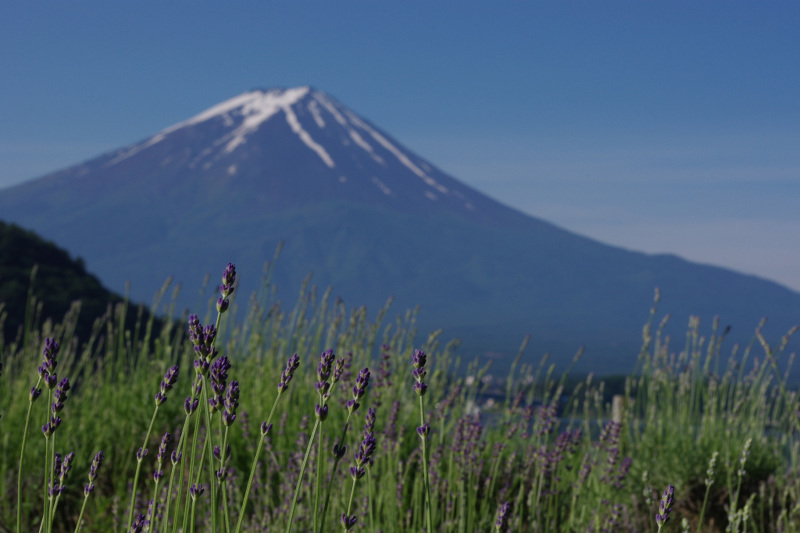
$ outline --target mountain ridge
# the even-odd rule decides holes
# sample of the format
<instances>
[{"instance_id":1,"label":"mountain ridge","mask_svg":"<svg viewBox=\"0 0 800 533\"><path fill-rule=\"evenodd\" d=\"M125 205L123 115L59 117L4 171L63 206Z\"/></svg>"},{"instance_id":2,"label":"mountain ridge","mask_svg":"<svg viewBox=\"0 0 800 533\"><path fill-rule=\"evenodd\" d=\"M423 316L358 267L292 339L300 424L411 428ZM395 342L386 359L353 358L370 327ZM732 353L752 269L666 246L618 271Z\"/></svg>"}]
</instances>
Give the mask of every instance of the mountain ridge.
<instances>
[{"instance_id":1,"label":"mountain ridge","mask_svg":"<svg viewBox=\"0 0 800 533\"><path fill-rule=\"evenodd\" d=\"M662 309L676 317L700 314L707 320L718 313L740 332L753 329L763 314L776 315L776 335L800 320L800 295L771 281L712 266L694 264L674 256L654 255L609 246L512 209L454 179L327 94L309 87L248 91L167 128L146 139L44 177L0 191L0 213L81 255L110 287L117 288L130 279L134 296L146 301L171 274L191 288L200 286L204 274L229 261L237 262L246 293L256 288L262 266L280 241L287 243L275 270L275 282L289 300L310 270L319 285L330 286L349 303L380 308L390 294L400 309L422 305L421 327L463 335L468 350L514 352L525 333L533 333L532 351L551 351L553 345L570 356L581 343L601 361L629 361L637 352L655 286L662 288ZM470 333L493 328L503 332L493 336Z\"/></svg>"}]
</instances>

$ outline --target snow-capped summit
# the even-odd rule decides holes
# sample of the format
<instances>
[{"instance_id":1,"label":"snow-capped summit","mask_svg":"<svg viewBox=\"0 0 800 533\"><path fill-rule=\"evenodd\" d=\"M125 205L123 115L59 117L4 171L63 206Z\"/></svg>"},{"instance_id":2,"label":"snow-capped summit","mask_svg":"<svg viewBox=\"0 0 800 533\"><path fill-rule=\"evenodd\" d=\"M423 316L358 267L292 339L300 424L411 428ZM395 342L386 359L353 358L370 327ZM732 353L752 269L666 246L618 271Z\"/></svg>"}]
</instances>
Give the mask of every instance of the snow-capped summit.
<instances>
[{"instance_id":1,"label":"snow-capped summit","mask_svg":"<svg viewBox=\"0 0 800 533\"><path fill-rule=\"evenodd\" d=\"M204 274L230 261L238 265L243 301L258 284L263 263L271 258L279 241L286 242L272 279L289 301L310 270L317 285L331 286L351 304L379 308L391 294L399 311L421 304L421 329L447 328L445 335L462 335L470 353L481 350L514 352L525 333L533 333L532 351L573 354L578 345L587 344L587 354L605 357L601 365L607 372L627 372L637 351L655 286L661 288L662 310L678 317L719 314L739 332L748 332L768 313L775 328L789 327L800 312L800 296L776 284L723 269L689 263L673 256L651 256L608 246L561 229L503 205L446 174L328 94L308 86L249 91L215 105L144 140L83 163L0 192L0 217L34 230L83 258L110 288L119 292L131 280L133 298L147 301L169 275L187 286L181 305L196 305L195 288L201 285Z\"/></svg>"}]
</instances>

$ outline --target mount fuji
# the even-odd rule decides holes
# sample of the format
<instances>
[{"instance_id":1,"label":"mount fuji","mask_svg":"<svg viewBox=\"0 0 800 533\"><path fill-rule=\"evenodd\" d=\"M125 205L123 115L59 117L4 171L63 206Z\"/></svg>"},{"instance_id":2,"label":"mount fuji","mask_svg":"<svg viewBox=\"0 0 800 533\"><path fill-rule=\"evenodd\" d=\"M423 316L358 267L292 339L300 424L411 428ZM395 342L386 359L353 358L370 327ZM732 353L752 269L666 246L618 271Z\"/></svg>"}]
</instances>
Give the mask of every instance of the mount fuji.
<instances>
[{"instance_id":1,"label":"mount fuji","mask_svg":"<svg viewBox=\"0 0 800 533\"><path fill-rule=\"evenodd\" d=\"M316 285L329 286L349 304L377 310L393 294L395 313L420 304L419 325L423 331L443 327L445 337L460 336L466 356L488 351L512 355L526 333L532 334L530 353L552 352L557 360L568 361L579 345L586 345L586 366L602 373L629 371L636 357L655 288L662 290L659 314L672 313L675 333L682 335L690 315L699 315L707 326L714 315L733 327L730 340L748 341L762 315L771 317L765 333L777 338L800 319L800 295L776 283L718 267L690 263L673 255L649 255L605 245L512 209L454 179L327 94L311 87L248 91L143 140L64 170L0 191L0 218L34 230L85 259L87 266L111 289L119 292L129 280L133 298L148 301L169 275L184 284L181 306L194 307L204 275L230 261L238 265L241 301L259 285L263 263L271 258L279 242L286 242L272 278L284 300L292 303L304 277L313 270Z\"/></svg>"}]
</instances>

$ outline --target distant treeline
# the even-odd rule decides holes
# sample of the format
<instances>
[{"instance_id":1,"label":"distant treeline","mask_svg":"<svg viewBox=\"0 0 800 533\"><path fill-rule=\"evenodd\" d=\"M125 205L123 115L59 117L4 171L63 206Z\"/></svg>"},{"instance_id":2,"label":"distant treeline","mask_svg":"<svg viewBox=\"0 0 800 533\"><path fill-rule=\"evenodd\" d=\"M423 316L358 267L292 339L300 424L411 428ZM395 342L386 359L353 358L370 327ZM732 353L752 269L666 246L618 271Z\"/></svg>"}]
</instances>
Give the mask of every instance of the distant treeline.
<instances>
[{"instance_id":1,"label":"distant treeline","mask_svg":"<svg viewBox=\"0 0 800 533\"><path fill-rule=\"evenodd\" d=\"M97 277L87 271L83 258L72 259L67 251L35 234L16 225L0 221L0 322L6 343L13 342L22 332L27 320L40 322L49 319L59 323L77 300L81 305L74 334L83 342L89 338L95 320L107 312L108 308L124 301L123 297L105 288ZM128 312L125 324L132 329L137 318L137 312ZM144 310L143 319L149 318L149 310Z\"/></svg>"}]
</instances>

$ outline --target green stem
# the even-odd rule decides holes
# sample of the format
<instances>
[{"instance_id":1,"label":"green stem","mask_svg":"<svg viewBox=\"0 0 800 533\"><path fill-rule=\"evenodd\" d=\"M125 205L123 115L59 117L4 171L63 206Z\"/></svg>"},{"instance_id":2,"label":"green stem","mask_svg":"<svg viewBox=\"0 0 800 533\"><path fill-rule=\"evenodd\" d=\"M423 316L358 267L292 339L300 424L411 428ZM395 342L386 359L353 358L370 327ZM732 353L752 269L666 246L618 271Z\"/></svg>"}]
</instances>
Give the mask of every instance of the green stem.
<instances>
[{"instance_id":1,"label":"green stem","mask_svg":"<svg viewBox=\"0 0 800 533\"><path fill-rule=\"evenodd\" d=\"M304 473L313 444L314 438L320 424L319 418L317 419L313 428L301 468L298 479L287 524L286 533L290 533L292 524L297 501L302 483Z\"/></svg>"},{"instance_id":2,"label":"green stem","mask_svg":"<svg viewBox=\"0 0 800 533\"><path fill-rule=\"evenodd\" d=\"M223 502L223 516L225 520L226 533L230 533L230 521L227 497L227 491L225 490L226 478L223 478L220 482L220 491ZM227 445L229 427L227 425L224 432L223 443L220 453L220 469L224 469L226 457L225 456Z\"/></svg>"},{"instance_id":3,"label":"green stem","mask_svg":"<svg viewBox=\"0 0 800 533\"><path fill-rule=\"evenodd\" d=\"M192 477L194 473L195 458L197 447L199 428L200 415L199 417L199 413L195 420L195 425L193 435L192 450L188 480L188 484L192 484ZM186 528L189 517L189 512L191 506L189 500L191 496L189 491L187 488L186 501L184 509L184 514L182 527L182 531L186 531ZM174 523L173 529L173 533L176 531Z\"/></svg>"},{"instance_id":4,"label":"green stem","mask_svg":"<svg viewBox=\"0 0 800 533\"><path fill-rule=\"evenodd\" d=\"M371 467L367 465L367 471L368 499L368 508L370 524L370 532L374 533L375 530L374 527L373 504L374 506L373 495L371 477Z\"/></svg>"},{"instance_id":5,"label":"green stem","mask_svg":"<svg viewBox=\"0 0 800 533\"><path fill-rule=\"evenodd\" d=\"M336 471L342 456L336 456L330 476L328 486L326 491L326 495L318 531L321 533L324 528L324 521L328 508ZM349 411L338 446L339 449L342 449L352 413Z\"/></svg>"},{"instance_id":6,"label":"green stem","mask_svg":"<svg viewBox=\"0 0 800 533\"><path fill-rule=\"evenodd\" d=\"M135 473L129 510L129 519L127 527L130 531L133 520L133 516L135 501L135 499L141 466L144 456L141 458L137 458L137 467ZM142 446L142 450L145 450L150 436L159 407L160 406L156 405Z\"/></svg>"},{"instance_id":7,"label":"green stem","mask_svg":"<svg viewBox=\"0 0 800 533\"><path fill-rule=\"evenodd\" d=\"M348 504L347 511L346 515L348 519L350 518L350 514L351 512L354 495L357 479L354 477L352 482L351 491Z\"/></svg>"},{"instance_id":8,"label":"green stem","mask_svg":"<svg viewBox=\"0 0 800 533\"><path fill-rule=\"evenodd\" d=\"M707 486L704 497L703 505L700 512L698 524L696 532L700 533L702 526L707 503L711 487L712 486L708 485Z\"/></svg>"},{"instance_id":9,"label":"green stem","mask_svg":"<svg viewBox=\"0 0 800 533\"><path fill-rule=\"evenodd\" d=\"M213 453L208 453L208 461L210 494L211 508L211 529L212 533L216 532L216 486L214 472L213 457ZM206 424L207 429L203 453L205 456L205 449L212 450L212 439L213 429L211 423L211 418L210 405L208 402L208 387L209 383L205 383L202 391L203 399L201 403L205 404ZM201 466L198 470L198 475L196 483L199 483L200 473L202 470L202 461Z\"/></svg>"},{"instance_id":10,"label":"green stem","mask_svg":"<svg viewBox=\"0 0 800 533\"><path fill-rule=\"evenodd\" d=\"M243 523L245 513L249 495L251 489L260 455L263 448L266 435L262 435L258 445L257 446L256 451L248 481L244 495L236 529L236 533L239 533ZM278 402L281 396L281 392L278 392L266 422L266 426L269 426Z\"/></svg>"},{"instance_id":11,"label":"green stem","mask_svg":"<svg viewBox=\"0 0 800 533\"><path fill-rule=\"evenodd\" d=\"M23 461L25 452L30 419L32 410L33 400L29 399L29 404L27 412L20 453L20 458L19 462L17 486L17 532L21 532L21 514L22 500L21 496L22 492L22 483ZM40 377L33 389L38 389L42 378Z\"/></svg>"},{"instance_id":12,"label":"green stem","mask_svg":"<svg viewBox=\"0 0 800 533\"><path fill-rule=\"evenodd\" d=\"M430 496L429 478L427 462L427 438L425 435L422 439L422 452L424 481L424 488L427 502L426 513L427 529L428 533L433 533L432 522L432 502ZM419 396L421 426L425 426L424 415L423 395Z\"/></svg>"},{"instance_id":13,"label":"green stem","mask_svg":"<svg viewBox=\"0 0 800 533\"><path fill-rule=\"evenodd\" d=\"M321 454L322 446L322 424L320 424L320 429L317 436L318 438L318 444L317 448L319 453L317 455L317 470L314 505L313 524L312 532L317 530L320 494L320 489L322 481L322 459L321 461L322 453ZM322 401L321 394L319 399Z\"/></svg>"},{"instance_id":14,"label":"green stem","mask_svg":"<svg viewBox=\"0 0 800 533\"><path fill-rule=\"evenodd\" d=\"M80 530L82 525L82 519L88 499L88 494L84 495L84 500L77 520L76 527L74 533L79 533Z\"/></svg>"}]
</instances>

